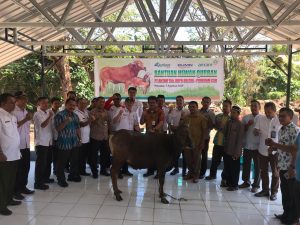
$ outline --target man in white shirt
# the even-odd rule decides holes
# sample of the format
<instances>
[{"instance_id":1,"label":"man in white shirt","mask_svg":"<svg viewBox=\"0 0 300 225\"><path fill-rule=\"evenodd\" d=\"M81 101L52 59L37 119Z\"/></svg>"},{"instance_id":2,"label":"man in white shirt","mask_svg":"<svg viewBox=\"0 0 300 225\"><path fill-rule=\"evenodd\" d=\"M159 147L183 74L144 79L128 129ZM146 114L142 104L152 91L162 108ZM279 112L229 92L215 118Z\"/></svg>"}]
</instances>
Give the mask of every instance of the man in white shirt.
<instances>
[{"instance_id":1,"label":"man in white shirt","mask_svg":"<svg viewBox=\"0 0 300 225\"><path fill-rule=\"evenodd\" d=\"M117 131L123 129L131 131L138 131L140 130L139 125L137 114L135 111L132 111L132 105L133 105L132 101L128 98L126 98L125 101L125 109L121 107L116 111L114 115L112 115L112 121L113 127L116 129L113 131ZM123 177L123 175L132 176L133 174L129 172L127 163L125 163L122 168L120 172L119 177L121 180Z\"/></svg>"},{"instance_id":2,"label":"man in white shirt","mask_svg":"<svg viewBox=\"0 0 300 225\"><path fill-rule=\"evenodd\" d=\"M143 113L143 103L140 101L136 99L137 89L134 87L130 87L128 90L128 96L133 103L132 107L132 111L136 112L139 120L139 122Z\"/></svg>"},{"instance_id":3,"label":"man in white shirt","mask_svg":"<svg viewBox=\"0 0 300 225\"><path fill-rule=\"evenodd\" d=\"M244 123L245 129L245 138L243 152L243 171L242 176L243 184L239 185L239 188L246 188L250 187L251 183L250 178L251 166L251 162L253 159L254 165L254 180L252 186L251 192L256 193L260 186L260 183L259 158L258 148L259 144L259 137L254 135L254 130L255 120L260 116L259 112L261 107L259 102L257 100L253 100L252 99L250 109L251 107L251 114L245 115L242 120L243 125Z\"/></svg>"},{"instance_id":4,"label":"man in white shirt","mask_svg":"<svg viewBox=\"0 0 300 225\"><path fill-rule=\"evenodd\" d=\"M20 159L20 153L19 149L20 139L19 134L17 128L17 119L12 113L15 107L15 99L12 94L5 93L0 95L0 215L10 215L13 213L6 206L13 205L18 205L22 202L13 200L14 184L15 186L16 177L18 162Z\"/></svg>"},{"instance_id":5,"label":"man in white shirt","mask_svg":"<svg viewBox=\"0 0 300 225\"><path fill-rule=\"evenodd\" d=\"M30 190L26 187L28 182L28 176L30 168L30 126L32 118L32 114L26 110L27 102L28 104L28 99L26 95L23 91L19 91L15 93L16 103L15 108L12 113L17 118L18 130L20 137L20 147L19 147L21 154L21 158L19 162L16 178L14 198L20 200L24 199L24 196L21 194L33 194L35 191Z\"/></svg>"},{"instance_id":6,"label":"man in white shirt","mask_svg":"<svg viewBox=\"0 0 300 225\"><path fill-rule=\"evenodd\" d=\"M265 116L263 115L259 116L256 120L254 128L254 134L259 137L259 144L258 148L259 154L259 160L260 170L262 182L262 191L255 194L256 197L261 197L265 196L271 198L269 199L273 201L277 199L277 194L279 186L279 178L278 161L278 157L276 152L271 154L270 155L268 151L268 147L265 143L266 138L272 138L273 142L278 142L278 132L281 127L279 120L276 114L276 107L273 102L269 102L264 105ZM268 175L269 167L269 163L272 171L271 192L270 196L269 179L269 173Z\"/></svg>"},{"instance_id":7,"label":"man in white shirt","mask_svg":"<svg viewBox=\"0 0 300 225\"><path fill-rule=\"evenodd\" d=\"M189 114L189 110L184 108L184 97L182 96L177 96L176 99L176 108L174 109L170 108L168 113L167 120L169 126L171 131L177 128L178 124L179 126L180 119ZM174 168L170 175L176 175L178 172L179 174L179 162L178 164L179 157L175 162ZM186 164L185 159L183 154L182 161L182 176L184 177L186 174Z\"/></svg>"},{"instance_id":8,"label":"man in white shirt","mask_svg":"<svg viewBox=\"0 0 300 225\"><path fill-rule=\"evenodd\" d=\"M36 155L35 174L35 178L34 189L45 190L49 189L49 186L45 184L47 164L47 156L52 144L53 139L52 132L52 124L53 114L52 110L48 109L49 101L47 97L38 97L38 107L36 112L33 117L34 125L35 141Z\"/></svg>"},{"instance_id":9,"label":"man in white shirt","mask_svg":"<svg viewBox=\"0 0 300 225\"><path fill-rule=\"evenodd\" d=\"M168 125L167 118L169 112L169 108L165 105L165 96L163 95L159 95L157 96L157 100L158 108L160 108L164 113L164 117L163 132L166 133L167 133L168 129Z\"/></svg>"},{"instance_id":10,"label":"man in white shirt","mask_svg":"<svg viewBox=\"0 0 300 225\"><path fill-rule=\"evenodd\" d=\"M87 164L90 148L90 122L94 119L96 119L91 115L90 117L87 107L89 104L87 100L87 99L82 98L78 98L77 100L77 104L78 108L74 111L77 115L79 118L80 123L81 141L82 144L79 148L79 169L80 175L85 176L89 176L90 174L86 172L86 162Z\"/></svg>"}]
</instances>

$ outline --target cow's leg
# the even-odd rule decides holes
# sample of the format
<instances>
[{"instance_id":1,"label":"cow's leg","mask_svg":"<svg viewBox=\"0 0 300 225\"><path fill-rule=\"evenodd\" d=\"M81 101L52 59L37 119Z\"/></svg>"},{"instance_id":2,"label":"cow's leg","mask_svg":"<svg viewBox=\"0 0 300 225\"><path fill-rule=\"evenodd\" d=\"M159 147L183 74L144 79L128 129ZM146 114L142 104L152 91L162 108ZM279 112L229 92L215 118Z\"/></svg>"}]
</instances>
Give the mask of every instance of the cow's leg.
<instances>
[{"instance_id":1,"label":"cow's leg","mask_svg":"<svg viewBox=\"0 0 300 225\"><path fill-rule=\"evenodd\" d=\"M165 177L165 170L166 172L165 168L161 169L158 169L157 174L158 172L159 184L159 193L161 200L161 202L165 204L169 204L169 202L166 198L166 196L163 189Z\"/></svg>"},{"instance_id":2,"label":"cow's leg","mask_svg":"<svg viewBox=\"0 0 300 225\"><path fill-rule=\"evenodd\" d=\"M107 81L103 80L101 80L102 86L101 84L100 91L103 93L107 92L106 91L106 87L108 83Z\"/></svg>"},{"instance_id":3,"label":"cow's leg","mask_svg":"<svg viewBox=\"0 0 300 225\"><path fill-rule=\"evenodd\" d=\"M113 157L112 161L111 174L112 184L114 193L116 197L116 200L119 201L123 200L120 194L123 191L119 190L117 183L117 180L120 169L123 164L124 163L120 161Z\"/></svg>"}]
</instances>

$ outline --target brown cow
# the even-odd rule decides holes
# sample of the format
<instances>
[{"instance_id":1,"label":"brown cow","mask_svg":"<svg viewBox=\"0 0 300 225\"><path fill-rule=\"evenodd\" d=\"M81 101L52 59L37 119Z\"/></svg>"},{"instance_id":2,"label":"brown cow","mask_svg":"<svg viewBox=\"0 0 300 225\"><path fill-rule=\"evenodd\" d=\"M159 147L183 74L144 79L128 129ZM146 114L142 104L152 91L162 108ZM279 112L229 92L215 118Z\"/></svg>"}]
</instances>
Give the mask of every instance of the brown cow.
<instances>
[{"instance_id":1,"label":"brown cow","mask_svg":"<svg viewBox=\"0 0 300 225\"><path fill-rule=\"evenodd\" d=\"M144 70L144 66L142 61L138 60L135 60L134 62L124 66L120 67L106 67L102 68L100 72L101 88L103 92L104 93L105 93L108 82L112 82L114 84L124 83L125 87L125 92L128 89L130 80L136 77L137 77L138 74L140 70Z\"/></svg>"},{"instance_id":2,"label":"brown cow","mask_svg":"<svg viewBox=\"0 0 300 225\"><path fill-rule=\"evenodd\" d=\"M168 204L163 188L166 170L173 165L175 161L180 155L184 146L191 146L191 141L188 127L185 125L180 125L173 134L156 133L154 134L145 134L124 130L118 131L109 137L109 143L113 158L112 161L111 176L114 193L118 202L122 200L121 194L122 192L117 185L117 179L119 171L122 166L126 162L135 169L156 168L157 170L159 181L159 194L162 203Z\"/></svg>"}]
</instances>

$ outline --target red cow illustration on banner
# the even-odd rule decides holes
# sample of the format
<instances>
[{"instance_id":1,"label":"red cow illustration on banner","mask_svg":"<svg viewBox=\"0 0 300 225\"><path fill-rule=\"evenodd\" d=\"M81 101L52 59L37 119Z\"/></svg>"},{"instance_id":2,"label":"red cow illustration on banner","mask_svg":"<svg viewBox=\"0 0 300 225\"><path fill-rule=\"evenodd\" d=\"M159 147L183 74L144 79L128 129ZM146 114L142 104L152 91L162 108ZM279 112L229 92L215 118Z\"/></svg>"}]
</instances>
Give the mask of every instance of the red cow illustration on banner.
<instances>
[{"instance_id":1,"label":"red cow illustration on banner","mask_svg":"<svg viewBox=\"0 0 300 225\"><path fill-rule=\"evenodd\" d=\"M100 72L101 90L102 93L105 93L108 82L110 82L114 84L124 83L125 87L124 88L125 93L132 82L131 81L132 79L137 77L137 76L140 71L145 69L144 66L143 62L140 60L135 60L134 62L124 66L120 67L109 67L109 66L102 68Z\"/></svg>"}]
</instances>

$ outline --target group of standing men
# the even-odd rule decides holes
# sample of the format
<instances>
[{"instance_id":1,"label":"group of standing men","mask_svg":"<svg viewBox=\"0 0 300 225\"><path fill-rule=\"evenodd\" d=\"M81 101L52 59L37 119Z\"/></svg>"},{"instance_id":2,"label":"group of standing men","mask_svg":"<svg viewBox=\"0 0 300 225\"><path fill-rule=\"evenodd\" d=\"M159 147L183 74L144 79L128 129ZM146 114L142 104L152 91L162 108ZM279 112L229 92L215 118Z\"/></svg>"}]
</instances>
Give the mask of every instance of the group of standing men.
<instances>
[{"instance_id":1,"label":"group of standing men","mask_svg":"<svg viewBox=\"0 0 300 225\"><path fill-rule=\"evenodd\" d=\"M299 217L299 199L294 198L299 196L300 168L299 155L296 160L296 152L300 147L297 123L297 118L289 108L281 108L277 117L275 104L271 102L266 103L264 107L264 115L260 114L260 103L255 100L251 101L251 114L245 116L240 120L241 107L233 106L230 100L223 101L222 108L222 113L215 115L213 111L209 109L211 102L210 97L203 97L200 110L197 102L193 101L189 102L187 110L184 106L184 96L176 96L176 107L166 107L165 102L165 97L161 95L148 97L148 106L144 108L143 103L135 98L137 90L132 86L128 91L128 96L121 105L121 94L116 93L106 101L103 97L94 98L89 108L88 100L81 98L77 98L74 92L70 92L63 108L59 98L51 98L51 109L47 97L38 98L37 112L33 115L26 110L27 98L24 92L18 92L14 95L4 94L0 96L0 202L0 214L7 215L12 213L6 206L21 204L20 200L24 198L23 194L31 194L35 192L26 187L30 164L29 133L31 119L34 123L36 156L34 189L46 190L50 187L46 184L54 182L50 177L51 173L51 163L59 186L68 187L64 171L69 170L68 181L75 182L81 182L81 177L90 175L86 170L86 164L89 164L93 178L98 178L98 161L100 165L100 175L109 176L109 171L111 158L108 143L109 134L122 129L140 132L140 124L145 125L146 133L173 133L182 122L189 127L192 144L183 149L183 167L182 174L185 180L192 180L195 184L201 179L212 180L216 179L217 169L223 157L224 165L221 187L226 187L228 191L235 191L239 188L247 188L251 186L250 177L251 160L254 162L254 179L251 190L258 197L268 197L272 200L276 200L280 181L283 202L284 214L275 216L286 224L296 221ZM207 156L211 129L216 129L211 167L209 176L205 176L207 168ZM243 154L243 183L239 185L240 159ZM125 175L132 176L125 163L119 174L119 179ZM144 177L154 175L156 168L149 168ZM178 158L171 175L179 173ZM270 164L272 172L272 180L270 189L268 170ZM262 190L258 192L260 185L262 179Z\"/></svg>"}]
</instances>

